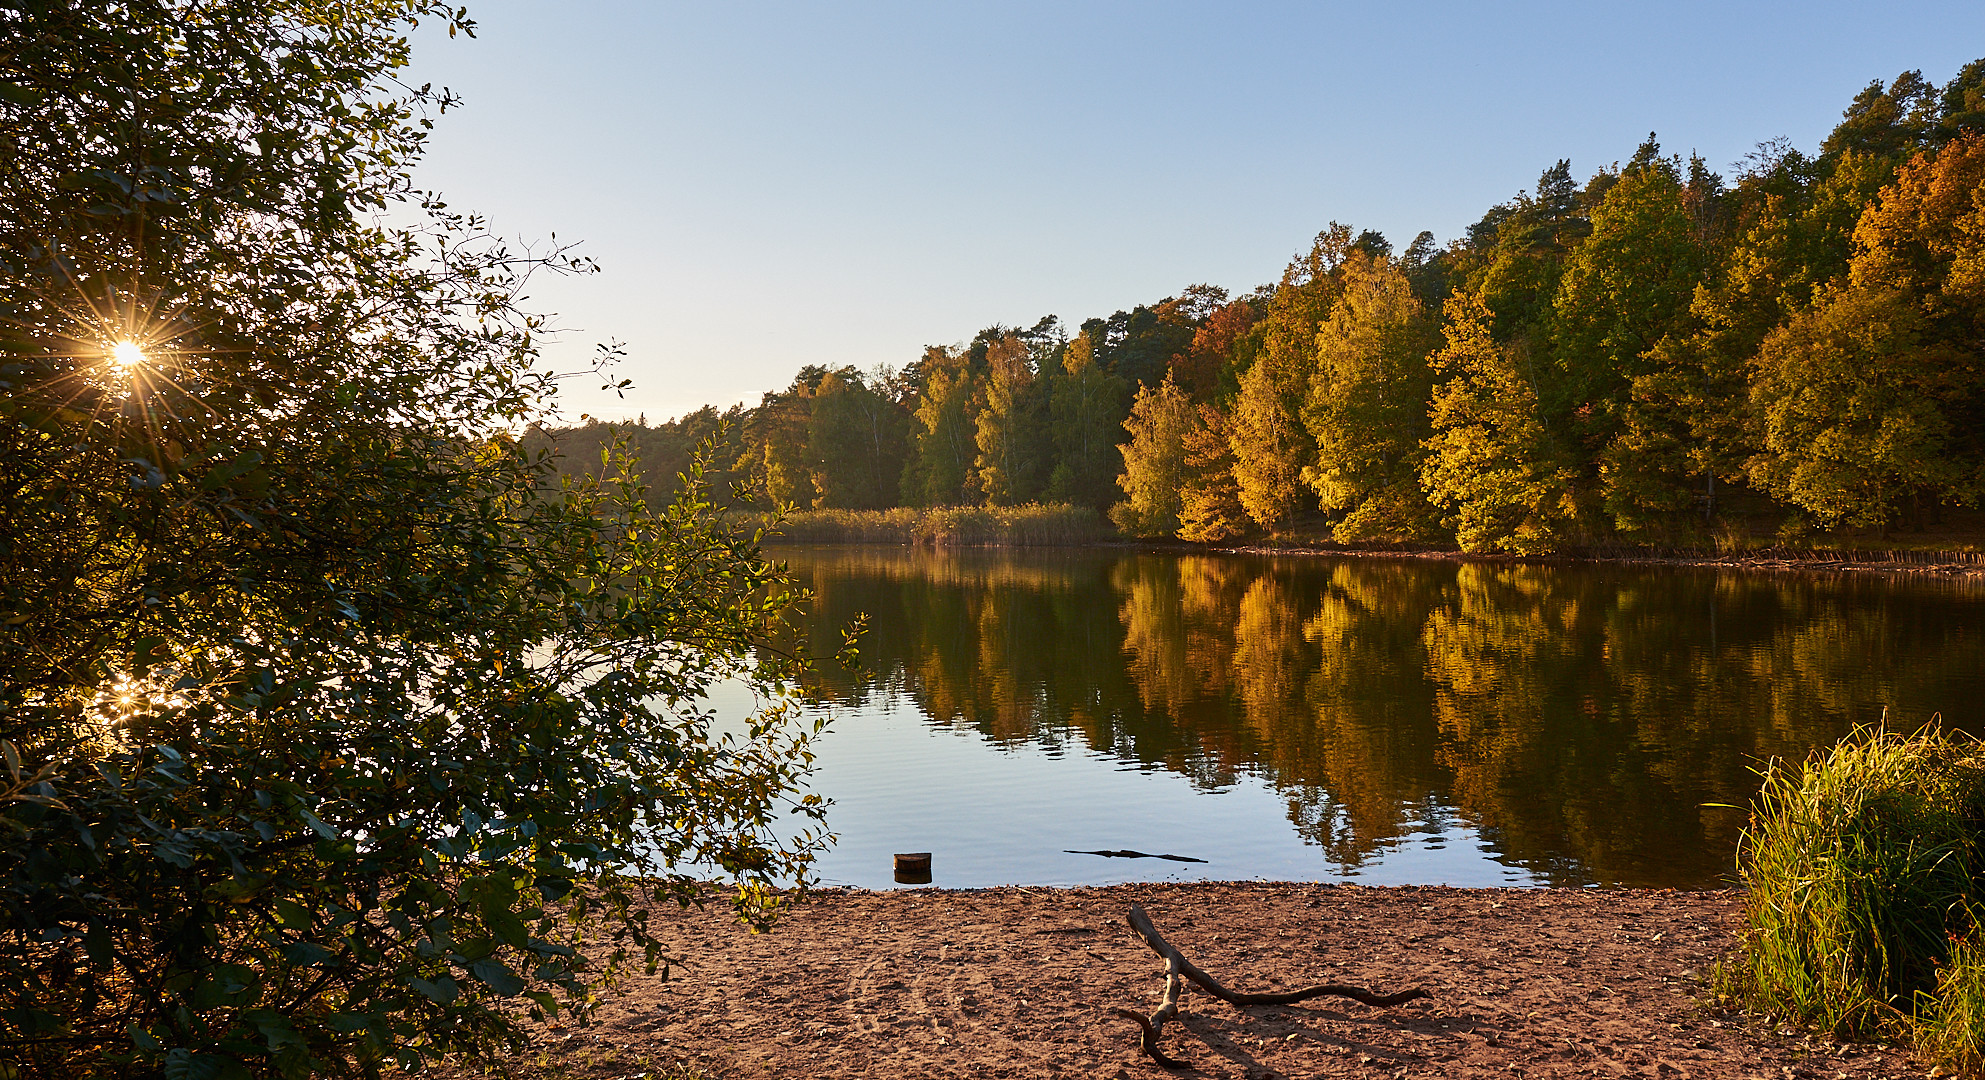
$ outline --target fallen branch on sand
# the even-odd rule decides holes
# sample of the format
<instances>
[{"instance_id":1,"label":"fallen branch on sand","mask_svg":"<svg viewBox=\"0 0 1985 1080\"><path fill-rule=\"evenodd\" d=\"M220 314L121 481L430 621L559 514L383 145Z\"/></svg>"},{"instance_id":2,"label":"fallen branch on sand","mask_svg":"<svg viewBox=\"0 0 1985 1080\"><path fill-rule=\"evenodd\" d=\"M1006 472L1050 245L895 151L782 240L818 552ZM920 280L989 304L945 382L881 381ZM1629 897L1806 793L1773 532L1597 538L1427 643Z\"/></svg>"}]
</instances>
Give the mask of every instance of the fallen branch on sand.
<instances>
[{"instance_id":1,"label":"fallen branch on sand","mask_svg":"<svg viewBox=\"0 0 1985 1080\"><path fill-rule=\"evenodd\" d=\"M1166 986L1160 1008L1148 1016L1129 1009L1112 1007L1111 1012L1137 1022L1142 1030L1140 1049L1165 1068L1184 1068L1187 1064L1164 1055L1159 1045L1162 1025L1178 1014L1186 979L1200 985L1207 993L1237 1007L1292 1004L1320 996L1347 997L1373 1007L1391 1007L1431 995L1423 989L1412 989L1389 995L1379 995L1359 987L1337 984L1323 984L1292 991L1268 993L1244 993L1230 990L1185 957L1177 948L1164 940L1140 904L1133 904L1126 921L1148 946L1166 961Z\"/></svg>"}]
</instances>

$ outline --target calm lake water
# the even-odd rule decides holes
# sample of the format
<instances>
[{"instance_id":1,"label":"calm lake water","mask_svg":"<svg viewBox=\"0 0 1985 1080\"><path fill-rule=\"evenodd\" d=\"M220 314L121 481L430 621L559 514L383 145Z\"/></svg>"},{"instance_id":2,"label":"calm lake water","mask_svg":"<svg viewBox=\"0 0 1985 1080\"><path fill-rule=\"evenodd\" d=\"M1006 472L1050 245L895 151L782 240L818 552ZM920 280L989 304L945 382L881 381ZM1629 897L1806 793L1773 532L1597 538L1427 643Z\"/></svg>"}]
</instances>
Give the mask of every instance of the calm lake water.
<instances>
[{"instance_id":1,"label":"calm lake water","mask_svg":"<svg viewBox=\"0 0 1985 1080\"><path fill-rule=\"evenodd\" d=\"M1771 757L1799 758L1865 723L1912 729L1939 714L1948 727L1985 732L1985 587L1974 581L1675 569L1097 551L948 551L845 546L772 550L817 594L808 628L821 655L833 653L841 624L867 612L860 671L828 670L818 695L835 716L813 788L836 802L829 823L843 838L819 865L826 882L890 888L892 852L933 851L936 886L1258 878L1400 884L1719 887L1730 879L1743 810L1758 785L1753 769ZM1104 858L1067 849L1176 853L1205 863Z\"/></svg>"}]
</instances>

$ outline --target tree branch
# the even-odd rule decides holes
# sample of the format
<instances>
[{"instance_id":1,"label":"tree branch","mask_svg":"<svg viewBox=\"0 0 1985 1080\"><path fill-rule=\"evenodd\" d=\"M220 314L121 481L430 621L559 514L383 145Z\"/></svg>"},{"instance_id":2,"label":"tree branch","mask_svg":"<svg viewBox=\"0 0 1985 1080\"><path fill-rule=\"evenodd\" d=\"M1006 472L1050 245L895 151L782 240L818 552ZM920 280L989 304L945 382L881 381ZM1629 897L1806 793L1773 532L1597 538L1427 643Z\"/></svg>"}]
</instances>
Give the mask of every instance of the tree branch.
<instances>
[{"instance_id":1,"label":"tree branch","mask_svg":"<svg viewBox=\"0 0 1985 1080\"><path fill-rule=\"evenodd\" d=\"M1141 905L1133 904L1126 920L1143 942L1167 962L1166 989L1161 1007L1148 1018L1131 1010L1113 1007L1112 1012L1137 1022L1142 1029L1140 1048L1165 1068L1184 1068L1186 1064L1166 1056L1158 1046L1163 1023L1177 1016L1185 979L1197 984L1206 992L1237 1007L1292 1004L1322 996L1347 997L1372 1007L1390 1007L1431 996L1426 990L1417 988L1382 996L1364 988L1340 984L1320 984L1293 991L1269 993L1245 993L1229 989L1192 962L1162 937Z\"/></svg>"}]
</instances>

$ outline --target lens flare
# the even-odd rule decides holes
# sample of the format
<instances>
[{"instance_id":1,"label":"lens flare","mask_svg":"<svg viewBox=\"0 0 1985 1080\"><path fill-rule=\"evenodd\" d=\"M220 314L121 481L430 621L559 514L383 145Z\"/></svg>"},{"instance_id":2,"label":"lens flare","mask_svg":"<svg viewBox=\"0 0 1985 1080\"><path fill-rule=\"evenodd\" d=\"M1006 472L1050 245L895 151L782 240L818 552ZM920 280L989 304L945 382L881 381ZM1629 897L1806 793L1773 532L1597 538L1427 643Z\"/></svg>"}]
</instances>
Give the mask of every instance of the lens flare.
<instances>
[{"instance_id":1,"label":"lens flare","mask_svg":"<svg viewBox=\"0 0 1985 1080\"><path fill-rule=\"evenodd\" d=\"M121 368L128 369L135 367L143 362L145 357L141 347L135 342L127 340L117 342L113 347L111 353L111 358L115 364Z\"/></svg>"}]
</instances>

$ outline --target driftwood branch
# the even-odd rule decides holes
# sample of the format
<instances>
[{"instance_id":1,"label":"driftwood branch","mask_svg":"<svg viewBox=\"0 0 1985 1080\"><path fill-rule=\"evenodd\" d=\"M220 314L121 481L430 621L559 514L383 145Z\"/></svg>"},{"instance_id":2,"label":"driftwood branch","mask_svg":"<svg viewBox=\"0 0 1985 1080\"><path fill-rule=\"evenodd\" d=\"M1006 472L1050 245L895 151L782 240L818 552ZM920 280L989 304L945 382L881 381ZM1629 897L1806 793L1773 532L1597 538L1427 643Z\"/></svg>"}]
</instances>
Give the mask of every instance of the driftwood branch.
<instances>
[{"instance_id":1,"label":"driftwood branch","mask_svg":"<svg viewBox=\"0 0 1985 1080\"><path fill-rule=\"evenodd\" d=\"M1162 937L1141 905L1132 904L1127 922L1148 946L1167 962L1166 991L1160 1008L1148 1017L1129 1009L1115 1008L1112 1012L1137 1022L1142 1030L1140 1046L1155 1061L1166 1068L1183 1068L1186 1064L1165 1055L1158 1044L1163 1024L1177 1015L1186 979L1197 984L1206 992L1237 1007L1292 1004L1322 996L1347 997L1373 1007L1389 1007L1430 996L1427 991L1417 988L1382 996L1360 987L1338 984L1321 984L1292 991L1269 993L1246 993L1230 990L1192 962Z\"/></svg>"},{"instance_id":2,"label":"driftwood branch","mask_svg":"<svg viewBox=\"0 0 1985 1080\"><path fill-rule=\"evenodd\" d=\"M1149 858L1187 863L1206 863L1207 860L1173 854L1156 854L1127 849L1121 850L1098 850L1092 851L1064 849L1065 853L1086 854L1110 858Z\"/></svg>"},{"instance_id":3,"label":"driftwood branch","mask_svg":"<svg viewBox=\"0 0 1985 1080\"><path fill-rule=\"evenodd\" d=\"M1162 1025L1177 1015L1184 990L1183 958L1175 955L1167 959L1167 972L1165 992L1160 1008L1148 1017L1131 1009L1113 1008L1112 1012L1135 1021L1141 1027L1140 1048L1162 1067L1177 1069L1189 1067L1187 1063L1170 1057L1163 1053L1160 1043Z\"/></svg>"}]
</instances>

